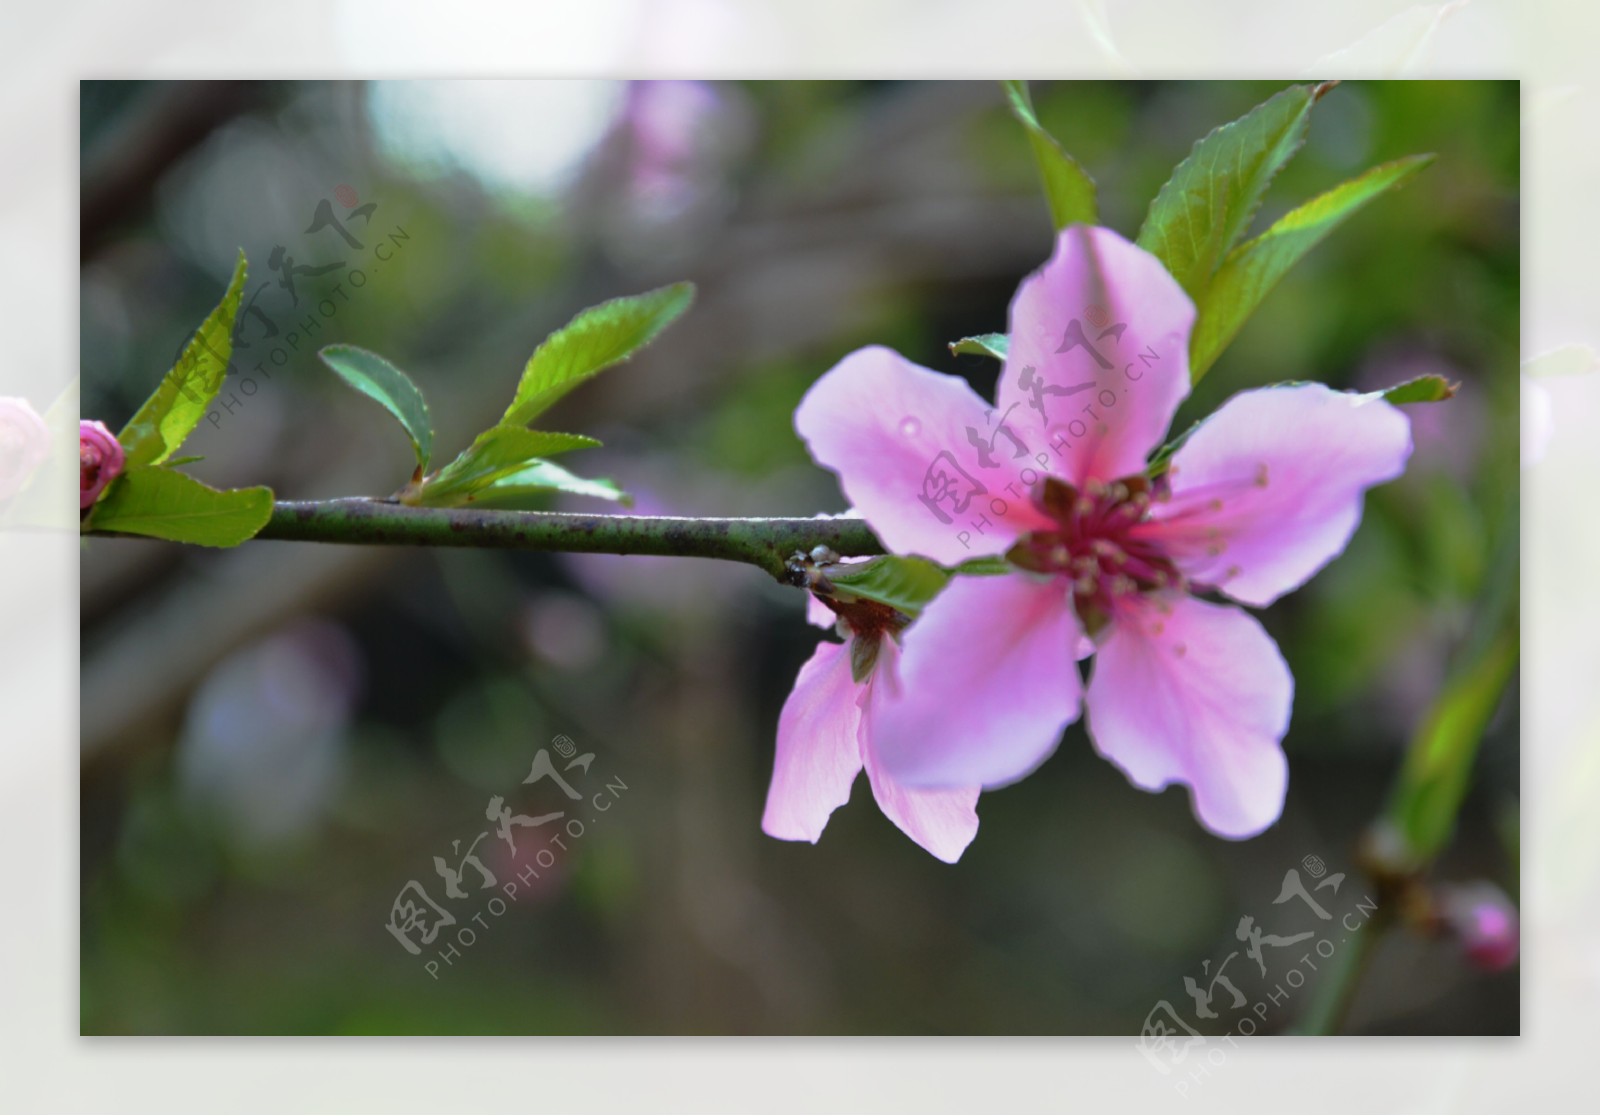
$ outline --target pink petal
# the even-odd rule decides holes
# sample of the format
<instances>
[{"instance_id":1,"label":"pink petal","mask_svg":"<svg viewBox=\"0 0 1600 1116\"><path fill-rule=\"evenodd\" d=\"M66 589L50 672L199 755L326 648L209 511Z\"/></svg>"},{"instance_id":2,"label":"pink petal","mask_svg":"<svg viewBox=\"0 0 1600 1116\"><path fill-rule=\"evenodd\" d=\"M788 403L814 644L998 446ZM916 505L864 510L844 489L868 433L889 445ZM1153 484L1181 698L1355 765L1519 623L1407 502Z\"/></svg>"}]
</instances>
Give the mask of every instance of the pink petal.
<instances>
[{"instance_id":1,"label":"pink petal","mask_svg":"<svg viewBox=\"0 0 1600 1116\"><path fill-rule=\"evenodd\" d=\"M807 593L806 622L813 626L825 629L832 629L836 627L839 617L819 599L813 594Z\"/></svg>"},{"instance_id":2,"label":"pink petal","mask_svg":"<svg viewBox=\"0 0 1600 1116\"><path fill-rule=\"evenodd\" d=\"M1028 775L1055 749L1064 726L1079 716L1081 685L1074 659L1080 636L1061 584L1020 574L955 578L904 634L898 676L880 671L873 685L886 688L884 703L873 711L873 747L887 772L904 785L928 787L999 786Z\"/></svg>"},{"instance_id":3,"label":"pink petal","mask_svg":"<svg viewBox=\"0 0 1600 1116\"><path fill-rule=\"evenodd\" d=\"M870 347L851 353L813 385L796 411L795 426L816 461L838 474L845 495L892 552L921 555L949 565L972 557L1003 553L1019 534L1048 522L1031 505L1020 469L1032 462L1025 455L1020 461L1002 438L995 450L988 449L990 407L960 378L923 369L884 347ZM982 453L970 439L984 441Z\"/></svg>"},{"instance_id":4,"label":"pink petal","mask_svg":"<svg viewBox=\"0 0 1600 1116\"><path fill-rule=\"evenodd\" d=\"M858 735L860 716L858 688L852 677L847 645L824 641L800 670L794 687L780 714L774 770L762 822L763 832L780 839L817 842L833 810L848 800L851 786L862 766Z\"/></svg>"},{"instance_id":5,"label":"pink petal","mask_svg":"<svg viewBox=\"0 0 1600 1116\"><path fill-rule=\"evenodd\" d=\"M873 745L875 720L889 686L874 684L870 686L860 731L862 756L874 797L883 813L918 845L945 862L954 864L975 836L979 825L975 807L982 788L978 785L944 790L916 789L901 785L883 767ZM884 639L873 678L893 678L896 674L900 651L892 639Z\"/></svg>"},{"instance_id":6,"label":"pink petal","mask_svg":"<svg viewBox=\"0 0 1600 1116\"><path fill-rule=\"evenodd\" d=\"M1089 732L1097 751L1117 765L1137 786L1154 792L1175 781L1189 786L1195 815L1210 832L1232 839L1254 836L1280 816L1287 787L1287 764L1280 743L1289 723L1294 681L1271 637L1243 610L1180 596L1164 605L1145 599L1120 609L1095 658L1088 690Z\"/></svg>"},{"instance_id":7,"label":"pink petal","mask_svg":"<svg viewBox=\"0 0 1600 1116\"><path fill-rule=\"evenodd\" d=\"M1410 421L1395 407L1374 397L1336 392L1318 383L1256 390L1236 395L1204 422L1175 454L1170 475L1171 501L1154 507L1154 522L1139 530L1158 538L1185 574L1246 604L1261 607L1299 586L1343 550L1360 522L1364 490L1400 475L1411 452Z\"/></svg>"},{"instance_id":8,"label":"pink petal","mask_svg":"<svg viewBox=\"0 0 1600 1116\"><path fill-rule=\"evenodd\" d=\"M1049 454L1052 473L1079 485L1092 478L1108 481L1142 471L1147 454L1160 443L1180 402L1189 394L1188 342L1195 316L1193 304L1157 258L1108 229L1073 225L1061 232L1053 258L1021 284L1010 309L1009 350L997 394L1000 411L1030 446Z\"/></svg>"}]
</instances>

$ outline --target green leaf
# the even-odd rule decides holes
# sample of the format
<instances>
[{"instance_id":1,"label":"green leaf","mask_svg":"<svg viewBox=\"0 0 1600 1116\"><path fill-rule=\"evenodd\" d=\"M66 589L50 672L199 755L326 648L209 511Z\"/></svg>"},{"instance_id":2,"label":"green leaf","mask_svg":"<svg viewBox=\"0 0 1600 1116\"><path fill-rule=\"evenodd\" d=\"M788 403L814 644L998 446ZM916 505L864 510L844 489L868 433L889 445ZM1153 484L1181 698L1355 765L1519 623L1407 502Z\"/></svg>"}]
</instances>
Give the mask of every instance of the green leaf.
<instances>
[{"instance_id":1,"label":"green leaf","mask_svg":"<svg viewBox=\"0 0 1600 1116\"><path fill-rule=\"evenodd\" d=\"M963 338L949 345L951 355L976 355L985 356L1004 361L1007 355L1009 340L1006 334L990 333Z\"/></svg>"},{"instance_id":2,"label":"green leaf","mask_svg":"<svg viewBox=\"0 0 1600 1116\"><path fill-rule=\"evenodd\" d=\"M198 425L222 386L231 358L233 330L247 274L247 260L241 250L229 285L221 302L206 318L187 345L174 366L116 437L125 451L127 467L161 463L171 456Z\"/></svg>"},{"instance_id":3,"label":"green leaf","mask_svg":"<svg viewBox=\"0 0 1600 1116\"><path fill-rule=\"evenodd\" d=\"M1520 651L1521 534L1519 530L1519 489L1513 485L1504 493L1501 513L1494 522L1485 571L1476 589L1477 598L1466 637L1436 698L1412 736L1393 794L1375 830L1376 847L1396 870L1411 871L1427 865L1448 843L1471 780L1483 735L1508 689L1514 687Z\"/></svg>"},{"instance_id":4,"label":"green leaf","mask_svg":"<svg viewBox=\"0 0 1600 1116\"><path fill-rule=\"evenodd\" d=\"M1431 155L1418 155L1377 166L1287 213L1262 234L1232 251L1206 287L1196 297L1198 317L1191 343L1191 380L1197 383L1282 276L1336 227L1376 197L1399 184L1433 160Z\"/></svg>"},{"instance_id":5,"label":"green leaf","mask_svg":"<svg viewBox=\"0 0 1600 1116\"><path fill-rule=\"evenodd\" d=\"M633 498L607 478L582 478L550 461L534 460L518 471L503 477L465 499L475 506L513 510L536 510L555 492L607 500L632 507Z\"/></svg>"},{"instance_id":6,"label":"green leaf","mask_svg":"<svg viewBox=\"0 0 1600 1116\"><path fill-rule=\"evenodd\" d=\"M1093 224L1097 222L1096 186L1091 176L1037 120L1026 81L1003 81L1003 86L1012 113L1025 128L1039 170L1054 227L1058 231L1073 223Z\"/></svg>"},{"instance_id":7,"label":"green leaf","mask_svg":"<svg viewBox=\"0 0 1600 1116\"><path fill-rule=\"evenodd\" d=\"M416 487L414 503L426 506L452 506L465 502L480 490L537 463L538 459L573 450L600 446L597 440L580 435L530 431L519 426L497 425L482 434L454 460Z\"/></svg>"},{"instance_id":8,"label":"green leaf","mask_svg":"<svg viewBox=\"0 0 1600 1116\"><path fill-rule=\"evenodd\" d=\"M1016 568L1002 556L986 556L967 560L955 566L946 569L949 574L961 576L992 576L1013 572Z\"/></svg>"},{"instance_id":9,"label":"green leaf","mask_svg":"<svg viewBox=\"0 0 1600 1116\"><path fill-rule=\"evenodd\" d=\"M400 422L412 443L417 463L417 477L426 472L431 459L433 432L429 410L421 392L407 375L378 354L350 345L332 345L322 349L319 354L324 363L352 387L378 402Z\"/></svg>"},{"instance_id":10,"label":"green leaf","mask_svg":"<svg viewBox=\"0 0 1600 1116\"><path fill-rule=\"evenodd\" d=\"M1442 376L1435 374L1425 374L1389 388L1372 394L1394 404L1404 404L1438 402L1454 398L1460 384L1452 384Z\"/></svg>"},{"instance_id":11,"label":"green leaf","mask_svg":"<svg viewBox=\"0 0 1600 1116\"><path fill-rule=\"evenodd\" d=\"M1294 86L1277 94L1236 121L1217 128L1197 142L1153 200L1136 243L1159 257L1184 290L1199 304L1213 273L1250 223L1270 182L1301 146L1307 132L1311 107L1330 85Z\"/></svg>"},{"instance_id":12,"label":"green leaf","mask_svg":"<svg viewBox=\"0 0 1600 1116\"><path fill-rule=\"evenodd\" d=\"M694 296L694 285L685 281L639 295L615 299L580 312L572 321L545 340L529 359L512 402L501 421L503 425L524 426L574 388L597 373L624 360L645 345L688 308Z\"/></svg>"},{"instance_id":13,"label":"green leaf","mask_svg":"<svg viewBox=\"0 0 1600 1116\"><path fill-rule=\"evenodd\" d=\"M1411 744L1388 815L1397 825L1407 858L1424 864L1440 852L1452 836L1460 806L1466 792L1483 734L1512 677L1520 652L1513 624L1474 661L1446 684Z\"/></svg>"},{"instance_id":14,"label":"green leaf","mask_svg":"<svg viewBox=\"0 0 1600 1116\"><path fill-rule=\"evenodd\" d=\"M97 530L125 533L212 547L235 547L258 533L272 515L273 492L265 486L220 491L171 468L146 465L127 468L94 507L87 524Z\"/></svg>"},{"instance_id":15,"label":"green leaf","mask_svg":"<svg viewBox=\"0 0 1600 1116\"><path fill-rule=\"evenodd\" d=\"M863 598L887 605L913 618L943 589L950 575L935 563L919 557L884 555L862 563L830 567L826 575L841 599Z\"/></svg>"}]
</instances>

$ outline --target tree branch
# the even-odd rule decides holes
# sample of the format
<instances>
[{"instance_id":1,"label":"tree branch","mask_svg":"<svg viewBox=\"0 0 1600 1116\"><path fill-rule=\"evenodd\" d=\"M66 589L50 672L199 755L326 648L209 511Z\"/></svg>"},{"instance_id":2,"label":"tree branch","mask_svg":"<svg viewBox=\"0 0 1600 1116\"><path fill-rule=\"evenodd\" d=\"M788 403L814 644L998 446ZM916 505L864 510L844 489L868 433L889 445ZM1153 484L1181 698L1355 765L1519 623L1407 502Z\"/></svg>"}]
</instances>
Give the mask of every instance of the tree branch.
<instances>
[{"instance_id":1,"label":"tree branch","mask_svg":"<svg viewBox=\"0 0 1600 1116\"><path fill-rule=\"evenodd\" d=\"M315 502L279 501L257 539L367 545L414 545L588 553L714 558L753 564L782 581L786 561L793 552L825 544L841 556L871 556L885 551L864 520L852 518L709 518L653 517L417 507L366 498L347 498Z\"/></svg>"}]
</instances>

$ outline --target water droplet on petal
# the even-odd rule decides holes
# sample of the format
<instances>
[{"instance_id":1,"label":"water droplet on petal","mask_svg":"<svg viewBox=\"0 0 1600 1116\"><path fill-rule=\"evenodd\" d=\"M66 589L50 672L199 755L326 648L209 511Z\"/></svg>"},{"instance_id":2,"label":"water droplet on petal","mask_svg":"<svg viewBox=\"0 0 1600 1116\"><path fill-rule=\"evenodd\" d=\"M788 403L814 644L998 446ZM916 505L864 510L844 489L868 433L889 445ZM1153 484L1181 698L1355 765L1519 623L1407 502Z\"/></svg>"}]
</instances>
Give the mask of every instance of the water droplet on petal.
<instances>
[{"instance_id":1,"label":"water droplet on petal","mask_svg":"<svg viewBox=\"0 0 1600 1116\"><path fill-rule=\"evenodd\" d=\"M919 420L912 416L906 416L901 421L899 425L899 429L902 435L909 438L916 437L921 431L921 424Z\"/></svg>"}]
</instances>

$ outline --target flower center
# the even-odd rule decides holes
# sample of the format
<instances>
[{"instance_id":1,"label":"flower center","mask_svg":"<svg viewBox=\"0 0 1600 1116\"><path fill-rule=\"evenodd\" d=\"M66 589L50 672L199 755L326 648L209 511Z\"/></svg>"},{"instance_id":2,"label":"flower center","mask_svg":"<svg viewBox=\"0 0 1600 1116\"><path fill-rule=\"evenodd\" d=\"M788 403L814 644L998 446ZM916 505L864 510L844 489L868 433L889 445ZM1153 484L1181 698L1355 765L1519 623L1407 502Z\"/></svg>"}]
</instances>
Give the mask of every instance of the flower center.
<instances>
[{"instance_id":1,"label":"flower center","mask_svg":"<svg viewBox=\"0 0 1600 1116\"><path fill-rule=\"evenodd\" d=\"M1056 526L1024 535L1005 555L1013 564L1031 571L1061 576L1069 582L1075 608L1089 635L1094 636L1108 623L1118 599L1139 593L1185 586L1185 578L1157 544L1132 529L1147 519L1152 500L1148 478L1136 475L1106 484L1091 479L1081 491L1058 478L1046 478L1035 491L1034 503Z\"/></svg>"}]
</instances>

